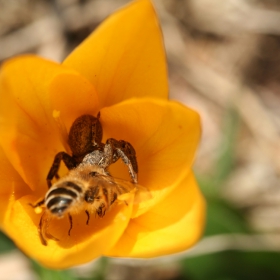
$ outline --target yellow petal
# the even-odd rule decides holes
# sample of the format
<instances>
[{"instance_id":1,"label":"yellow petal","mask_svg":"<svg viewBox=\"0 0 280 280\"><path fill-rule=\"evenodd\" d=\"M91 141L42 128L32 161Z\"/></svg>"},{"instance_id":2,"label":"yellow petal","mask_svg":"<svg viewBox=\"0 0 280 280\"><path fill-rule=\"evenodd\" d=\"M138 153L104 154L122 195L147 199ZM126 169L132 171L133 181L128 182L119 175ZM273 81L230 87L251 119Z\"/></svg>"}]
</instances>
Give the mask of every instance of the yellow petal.
<instances>
[{"instance_id":1,"label":"yellow petal","mask_svg":"<svg viewBox=\"0 0 280 280\"><path fill-rule=\"evenodd\" d=\"M84 114L90 114L96 116L100 109L99 103L98 99L97 94L91 83L79 75L62 74L55 77L50 84L49 90L52 107L58 114L59 119L65 126L67 132L69 132L71 126L75 119L79 117Z\"/></svg>"},{"instance_id":2,"label":"yellow petal","mask_svg":"<svg viewBox=\"0 0 280 280\"><path fill-rule=\"evenodd\" d=\"M177 184L189 172L192 165L200 137L200 122L198 114L192 110L178 103L159 99L132 99L101 110L101 120L104 130L104 141L108 138L112 137L118 140L125 140L131 143L136 151L139 168L139 184L147 188L151 193L152 198L146 202L136 205L134 210L133 216L135 217L143 213L168 195ZM127 179L129 180L127 168L121 161L119 163L111 165L111 173L116 177Z\"/></svg>"},{"instance_id":3,"label":"yellow petal","mask_svg":"<svg viewBox=\"0 0 280 280\"><path fill-rule=\"evenodd\" d=\"M194 176L190 174L170 193L168 197L150 210L150 211L139 217L131 220L122 237L113 249L109 251L106 255L111 256L149 258L179 252L185 250L194 244L200 237L204 228L205 214L205 202L196 183Z\"/></svg>"},{"instance_id":4,"label":"yellow petal","mask_svg":"<svg viewBox=\"0 0 280 280\"><path fill-rule=\"evenodd\" d=\"M96 93L91 84L73 70L71 70L64 66L33 56L23 56L8 61L2 66L0 74L0 143L7 157L17 171L26 183L34 190L38 189L45 190L46 186L45 179L53 160L54 155L58 152L64 149L61 139L61 129L58 122L54 117L54 111L62 115L62 122L69 119L70 112L73 119L83 111L88 112L99 106ZM77 96L83 101L77 103ZM71 112L66 110L67 107L71 109Z\"/></svg>"},{"instance_id":5,"label":"yellow petal","mask_svg":"<svg viewBox=\"0 0 280 280\"><path fill-rule=\"evenodd\" d=\"M6 157L4 153L2 148L0 146L0 203L0 229L3 222L4 217L10 202L14 200L14 199L18 199L22 196L26 194L31 192L28 187L23 181L22 179L12 166Z\"/></svg>"},{"instance_id":6,"label":"yellow petal","mask_svg":"<svg viewBox=\"0 0 280 280\"><path fill-rule=\"evenodd\" d=\"M63 63L73 68L86 77L95 87L99 95L100 102L102 107L111 105L132 97L139 97L146 96L167 98L168 92L166 63L161 31L159 25L158 20L153 7L149 0L139 0L133 2L127 6L112 15L100 25L94 33L90 36L69 55Z\"/></svg>"},{"instance_id":7,"label":"yellow petal","mask_svg":"<svg viewBox=\"0 0 280 280\"><path fill-rule=\"evenodd\" d=\"M124 231L130 219L132 209L131 205L119 204L114 206L103 218L99 218L92 215L91 216L89 225L86 225L87 215L84 213L72 216L73 220L73 226L70 237L68 234L69 226L69 222L67 218L56 220L51 220L49 229L49 233L60 241L48 240L48 246L42 245L38 235L37 228L39 223L40 215L36 215L33 208L28 203L34 202L34 198L30 196L26 196L10 204L3 223L3 229L21 250L44 265L51 268L57 268L61 269L80 264L90 261L100 256L113 247Z\"/></svg>"}]
</instances>

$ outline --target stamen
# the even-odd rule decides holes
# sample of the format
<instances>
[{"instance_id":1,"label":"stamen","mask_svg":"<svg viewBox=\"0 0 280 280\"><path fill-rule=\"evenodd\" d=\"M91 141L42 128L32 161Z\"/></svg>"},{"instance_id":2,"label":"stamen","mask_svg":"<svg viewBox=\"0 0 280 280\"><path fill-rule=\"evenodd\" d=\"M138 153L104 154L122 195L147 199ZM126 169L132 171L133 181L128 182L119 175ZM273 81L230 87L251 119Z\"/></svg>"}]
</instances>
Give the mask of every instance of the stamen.
<instances>
[{"instance_id":1,"label":"stamen","mask_svg":"<svg viewBox=\"0 0 280 280\"><path fill-rule=\"evenodd\" d=\"M61 119L60 115L60 111L58 110L53 110L53 117L55 120L58 127L60 139L67 153L71 154L71 150L68 144L68 135L66 127L64 123Z\"/></svg>"}]
</instances>

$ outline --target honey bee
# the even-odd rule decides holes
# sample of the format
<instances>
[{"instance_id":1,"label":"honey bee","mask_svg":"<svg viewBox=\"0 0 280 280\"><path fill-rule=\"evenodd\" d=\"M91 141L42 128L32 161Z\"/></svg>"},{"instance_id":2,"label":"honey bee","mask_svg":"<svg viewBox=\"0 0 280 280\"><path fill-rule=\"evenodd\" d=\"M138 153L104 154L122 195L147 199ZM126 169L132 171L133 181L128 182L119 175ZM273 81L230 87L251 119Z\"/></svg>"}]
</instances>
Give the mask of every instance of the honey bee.
<instances>
[{"instance_id":1,"label":"honey bee","mask_svg":"<svg viewBox=\"0 0 280 280\"><path fill-rule=\"evenodd\" d=\"M41 206L43 207L44 211L41 217L38 227L39 236L43 245L47 246L47 238L56 239L47 230L49 220L53 218L62 218L68 215L70 226L68 233L70 237L72 226L72 215L80 212L85 211L87 218L86 224L89 224L90 214L94 213L101 218L106 214L122 194L141 191L146 192L147 190L137 184L138 164L137 166L136 152L131 144L123 140L117 140L113 138L108 139L105 144L101 142L103 133L99 113L96 117L89 115L83 115L75 120L70 129L68 139L68 143L72 152L72 156L65 152L61 152L56 155L47 177L47 183L49 188L43 200L32 206L35 208ZM131 182L114 178L108 173L108 167L112 164L116 162L120 157L127 167L131 178ZM58 172L61 160L70 171L66 176L59 178ZM52 185L52 180L55 176L58 180Z\"/></svg>"}]
</instances>

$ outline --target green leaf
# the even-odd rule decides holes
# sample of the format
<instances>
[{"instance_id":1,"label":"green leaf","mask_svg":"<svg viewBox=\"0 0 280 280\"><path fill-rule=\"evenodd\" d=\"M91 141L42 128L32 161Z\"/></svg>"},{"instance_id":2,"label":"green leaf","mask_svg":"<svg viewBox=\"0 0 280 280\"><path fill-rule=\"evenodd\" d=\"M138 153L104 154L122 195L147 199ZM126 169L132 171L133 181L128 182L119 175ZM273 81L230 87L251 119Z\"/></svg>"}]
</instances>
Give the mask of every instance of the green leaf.
<instances>
[{"instance_id":1,"label":"green leaf","mask_svg":"<svg viewBox=\"0 0 280 280\"><path fill-rule=\"evenodd\" d=\"M217 185L219 186L227 179L233 168L235 163L235 150L237 142L237 137L239 129L240 118L237 112L232 108L230 108L227 113L225 117L224 127L223 132L224 132L220 147L220 153L216 165L214 177Z\"/></svg>"},{"instance_id":2,"label":"green leaf","mask_svg":"<svg viewBox=\"0 0 280 280\"><path fill-rule=\"evenodd\" d=\"M12 240L9 239L4 233L0 231L0 253L4 253L14 249L16 248Z\"/></svg>"},{"instance_id":3,"label":"green leaf","mask_svg":"<svg viewBox=\"0 0 280 280\"><path fill-rule=\"evenodd\" d=\"M251 280L249 279L259 280L268 279L272 280L280 279L280 267L279 265L280 253L274 252L251 252L229 251L200 256L192 258L187 258L182 261L183 266L182 268L185 279L192 280L244 280Z\"/></svg>"},{"instance_id":4,"label":"green leaf","mask_svg":"<svg viewBox=\"0 0 280 280\"><path fill-rule=\"evenodd\" d=\"M228 203L220 199L209 199L207 206L207 220L205 232L205 235L210 235L230 233L250 233L251 231L248 225L246 220L240 212L237 209L233 207Z\"/></svg>"},{"instance_id":5,"label":"green leaf","mask_svg":"<svg viewBox=\"0 0 280 280\"><path fill-rule=\"evenodd\" d=\"M72 275L71 271L67 270L54 270L48 269L42 266L36 262L32 260L31 261L31 262L34 272L36 272L40 280L76 280L77 278Z\"/></svg>"}]
</instances>

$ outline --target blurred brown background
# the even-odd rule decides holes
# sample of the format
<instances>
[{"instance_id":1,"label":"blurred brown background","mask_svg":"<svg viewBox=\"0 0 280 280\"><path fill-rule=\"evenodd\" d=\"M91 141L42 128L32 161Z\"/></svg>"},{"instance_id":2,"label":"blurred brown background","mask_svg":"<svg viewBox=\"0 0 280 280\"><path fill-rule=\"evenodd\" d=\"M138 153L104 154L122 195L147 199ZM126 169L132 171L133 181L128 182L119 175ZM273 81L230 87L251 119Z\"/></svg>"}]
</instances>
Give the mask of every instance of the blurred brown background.
<instances>
[{"instance_id":1,"label":"blurred brown background","mask_svg":"<svg viewBox=\"0 0 280 280\"><path fill-rule=\"evenodd\" d=\"M161 21L169 66L170 99L178 100L195 109L202 115L203 137L195 166L195 170L209 204L209 219L205 237L199 245L188 253L184 254L185 257L229 250L278 252L280 248L280 188L279 177L280 169L279 142L280 121L280 1L274 0L153 0ZM34 53L53 60L62 61L72 49L91 33L98 24L117 8L131 1L123 0L0 0L0 62L12 56L24 53ZM113 260L107 274L109 279L130 279L133 272L134 280L143 279L204 279L202 278L182 278L181 269L175 260L164 259L147 266L147 263L125 265ZM27 270L28 264L17 252L0 255L0 271L6 270L12 278L0 278L1 279L30 279L35 276ZM211 208L212 202L218 200L228 204L235 214L227 216L222 208ZM236 226L235 220L238 215L248 230L229 230ZM219 223L223 225L227 224L227 230L212 231L208 228ZM15 261L21 269L21 278L10 273L15 273ZM168 263L163 268L162 263Z\"/></svg>"}]
</instances>

